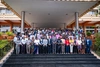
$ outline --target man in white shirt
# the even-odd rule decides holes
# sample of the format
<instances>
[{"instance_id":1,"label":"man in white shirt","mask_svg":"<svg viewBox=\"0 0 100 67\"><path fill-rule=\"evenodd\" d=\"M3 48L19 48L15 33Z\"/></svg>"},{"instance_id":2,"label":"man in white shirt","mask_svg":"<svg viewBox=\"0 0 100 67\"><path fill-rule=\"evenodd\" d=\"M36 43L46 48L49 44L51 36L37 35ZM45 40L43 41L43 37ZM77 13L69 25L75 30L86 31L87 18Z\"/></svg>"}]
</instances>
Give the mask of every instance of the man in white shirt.
<instances>
[{"instance_id":1,"label":"man in white shirt","mask_svg":"<svg viewBox=\"0 0 100 67\"><path fill-rule=\"evenodd\" d=\"M34 46L34 52L35 54L39 54L39 48L40 40L36 37L34 41L35 45Z\"/></svg>"},{"instance_id":2,"label":"man in white shirt","mask_svg":"<svg viewBox=\"0 0 100 67\"><path fill-rule=\"evenodd\" d=\"M28 40L26 40L26 48L27 54L30 54L30 50L31 42L30 38L28 36Z\"/></svg>"},{"instance_id":3,"label":"man in white shirt","mask_svg":"<svg viewBox=\"0 0 100 67\"><path fill-rule=\"evenodd\" d=\"M17 36L15 36L13 40L14 44L14 54L16 51L16 46Z\"/></svg>"},{"instance_id":4,"label":"man in white shirt","mask_svg":"<svg viewBox=\"0 0 100 67\"><path fill-rule=\"evenodd\" d=\"M48 40L45 36L42 42L43 46L43 53L47 54L45 53L47 53L47 48Z\"/></svg>"}]
</instances>

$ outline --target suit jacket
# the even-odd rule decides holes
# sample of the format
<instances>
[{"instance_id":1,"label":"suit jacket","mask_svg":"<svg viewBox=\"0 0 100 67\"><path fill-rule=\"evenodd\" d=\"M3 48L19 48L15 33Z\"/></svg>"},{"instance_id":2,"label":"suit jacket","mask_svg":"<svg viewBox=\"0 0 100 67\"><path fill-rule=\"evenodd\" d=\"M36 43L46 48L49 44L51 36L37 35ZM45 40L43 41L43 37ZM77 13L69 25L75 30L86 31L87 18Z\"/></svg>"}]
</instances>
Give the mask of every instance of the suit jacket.
<instances>
[{"instance_id":1,"label":"suit jacket","mask_svg":"<svg viewBox=\"0 0 100 67\"><path fill-rule=\"evenodd\" d=\"M85 45L88 46L92 46L92 41L89 39L85 39ZM88 41L87 42L87 40L88 40Z\"/></svg>"}]
</instances>

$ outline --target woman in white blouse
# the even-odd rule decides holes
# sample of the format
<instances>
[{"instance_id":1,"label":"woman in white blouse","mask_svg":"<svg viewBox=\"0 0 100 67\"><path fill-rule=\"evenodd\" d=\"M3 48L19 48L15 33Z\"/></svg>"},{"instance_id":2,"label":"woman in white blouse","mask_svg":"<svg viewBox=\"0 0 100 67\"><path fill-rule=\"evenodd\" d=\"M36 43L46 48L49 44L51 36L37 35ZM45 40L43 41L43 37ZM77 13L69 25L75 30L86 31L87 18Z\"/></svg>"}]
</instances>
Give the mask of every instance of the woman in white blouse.
<instances>
[{"instance_id":1,"label":"woman in white blouse","mask_svg":"<svg viewBox=\"0 0 100 67\"><path fill-rule=\"evenodd\" d=\"M20 50L21 41L20 38L17 38L16 42L15 40L16 48L15 46L16 50L16 54L19 54Z\"/></svg>"}]
</instances>

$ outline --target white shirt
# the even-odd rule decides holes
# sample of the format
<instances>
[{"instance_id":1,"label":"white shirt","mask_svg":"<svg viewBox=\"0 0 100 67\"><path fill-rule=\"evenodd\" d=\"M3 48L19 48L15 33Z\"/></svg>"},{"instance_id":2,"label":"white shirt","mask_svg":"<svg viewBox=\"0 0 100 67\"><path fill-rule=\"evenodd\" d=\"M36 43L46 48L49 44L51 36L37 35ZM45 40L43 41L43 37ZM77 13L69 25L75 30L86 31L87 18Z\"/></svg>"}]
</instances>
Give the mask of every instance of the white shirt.
<instances>
[{"instance_id":1,"label":"white shirt","mask_svg":"<svg viewBox=\"0 0 100 67\"><path fill-rule=\"evenodd\" d=\"M25 38L26 42L28 39L29 38Z\"/></svg>"},{"instance_id":2,"label":"white shirt","mask_svg":"<svg viewBox=\"0 0 100 67\"><path fill-rule=\"evenodd\" d=\"M30 35L30 37L31 41L34 36L35 39L35 36L34 35Z\"/></svg>"},{"instance_id":3,"label":"white shirt","mask_svg":"<svg viewBox=\"0 0 100 67\"><path fill-rule=\"evenodd\" d=\"M22 39L21 42L22 44L26 44L26 40L24 39Z\"/></svg>"},{"instance_id":4,"label":"white shirt","mask_svg":"<svg viewBox=\"0 0 100 67\"><path fill-rule=\"evenodd\" d=\"M47 46L48 42L48 40L47 39L43 39L43 43L42 41L43 45Z\"/></svg>"},{"instance_id":5,"label":"white shirt","mask_svg":"<svg viewBox=\"0 0 100 67\"><path fill-rule=\"evenodd\" d=\"M76 40L76 43L79 45L81 45L82 41L80 40Z\"/></svg>"},{"instance_id":6,"label":"white shirt","mask_svg":"<svg viewBox=\"0 0 100 67\"><path fill-rule=\"evenodd\" d=\"M15 45L20 45L21 44L21 40L17 40L15 43L17 44Z\"/></svg>"},{"instance_id":7,"label":"white shirt","mask_svg":"<svg viewBox=\"0 0 100 67\"><path fill-rule=\"evenodd\" d=\"M40 44L40 40L38 39L36 40L35 38L34 42L37 46L38 45Z\"/></svg>"},{"instance_id":8,"label":"white shirt","mask_svg":"<svg viewBox=\"0 0 100 67\"><path fill-rule=\"evenodd\" d=\"M14 37L13 41L16 42L17 41L17 37Z\"/></svg>"},{"instance_id":9,"label":"white shirt","mask_svg":"<svg viewBox=\"0 0 100 67\"><path fill-rule=\"evenodd\" d=\"M31 43L31 40L27 40L26 43L28 45L32 44Z\"/></svg>"},{"instance_id":10,"label":"white shirt","mask_svg":"<svg viewBox=\"0 0 100 67\"><path fill-rule=\"evenodd\" d=\"M65 39L61 39L62 43L65 44Z\"/></svg>"}]
</instances>

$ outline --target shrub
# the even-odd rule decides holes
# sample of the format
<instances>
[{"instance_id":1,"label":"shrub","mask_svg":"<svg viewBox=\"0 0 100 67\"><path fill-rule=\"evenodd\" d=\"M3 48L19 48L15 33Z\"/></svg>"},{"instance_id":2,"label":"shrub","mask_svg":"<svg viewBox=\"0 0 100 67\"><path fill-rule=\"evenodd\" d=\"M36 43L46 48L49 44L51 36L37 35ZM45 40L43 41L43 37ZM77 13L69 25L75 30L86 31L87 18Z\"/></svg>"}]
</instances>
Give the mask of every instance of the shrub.
<instances>
[{"instance_id":1,"label":"shrub","mask_svg":"<svg viewBox=\"0 0 100 67\"><path fill-rule=\"evenodd\" d=\"M91 36L91 32L89 31L85 34L87 34L87 36Z\"/></svg>"},{"instance_id":2,"label":"shrub","mask_svg":"<svg viewBox=\"0 0 100 67\"><path fill-rule=\"evenodd\" d=\"M9 36L13 36L14 34L11 32L9 31L5 33Z\"/></svg>"},{"instance_id":3,"label":"shrub","mask_svg":"<svg viewBox=\"0 0 100 67\"><path fill-rule=\"evenodd\" d=\"M95 47L97 51L100 51L100 33L96 33L95 36Z\"/></svg>"},{"instance_id":4,"label":"shrub","mask_svg":"<svg viewBox=\"0 0 100 67\"><path fill-rule=\"evenodd\" d=\"M0 32L0 36L4 33Z\"/></svg>"}]
</instances>

